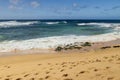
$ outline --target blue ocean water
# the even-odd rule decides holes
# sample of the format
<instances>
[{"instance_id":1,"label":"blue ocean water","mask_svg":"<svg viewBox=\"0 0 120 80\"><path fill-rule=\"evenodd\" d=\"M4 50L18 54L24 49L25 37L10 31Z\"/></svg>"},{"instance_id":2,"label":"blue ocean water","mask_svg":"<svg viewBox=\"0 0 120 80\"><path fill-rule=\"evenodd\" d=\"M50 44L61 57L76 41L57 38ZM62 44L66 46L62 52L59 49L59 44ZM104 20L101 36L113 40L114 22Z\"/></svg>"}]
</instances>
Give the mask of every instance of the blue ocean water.
<instances>
[{"instance_id":1,"label":"blue ocean water","mask_svg":"<svg viewBox=\"0 0 120 80\"><path fill-rule=\"evenodd\" d=\"M109 20L104 21L104 20L74 20L51 20L53 21L47 20L42 20L44 21L36 20L32 21L26 20L20 20L16 21L0 21L0 41L9 40L22 40L38 38L48 37L55 36L59 36L76 35L83 36L96 35L108 33L114 31L114 28L113 23L120 23L120 21L118 20L111 21ZM110 24L111 23L113 24Z\"/></svg>"},{"instance_id":2,"label":"blue ocean water","mask_svg":"<svg viewBox=\"0 0 120 80\"><path fill-rule=\"evenodd\" d=\"M39 43L40 45L36 47L39 48L44 48L50 46L54 46L57 44L68 42L77 41L91 40L94 39L95 41L100 39L104 40L106 40L101 38L106 38L103 36L107 34L111 34L111 35L106 36L107 41L108 39L119 38L120 26L120 20L0 20L0 49L5 49L3 48L9 47L13 49L19 47L27 46L27 48L32 48L36 46L37 45L33 43ZM14 43L16 42L22 45L15 45ZM59 42L62 40L64 42ZM97 35L100 37L96 37ZM103 35L101 36L98 35ZM46 42L48 43L43 43ZM113 34L111 33L115 33ZM20 42L21 41L23 42ZM28 42L30 43L27 43Z\"/></svg>"}]
</instances>

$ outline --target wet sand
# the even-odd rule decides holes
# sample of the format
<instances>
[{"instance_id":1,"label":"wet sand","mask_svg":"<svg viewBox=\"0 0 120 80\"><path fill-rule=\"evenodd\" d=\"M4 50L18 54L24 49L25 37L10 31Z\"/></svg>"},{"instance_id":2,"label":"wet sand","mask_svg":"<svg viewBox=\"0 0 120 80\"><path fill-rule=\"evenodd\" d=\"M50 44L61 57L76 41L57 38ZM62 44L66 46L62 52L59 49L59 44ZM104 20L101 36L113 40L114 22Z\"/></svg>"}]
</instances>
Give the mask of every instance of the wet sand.
<instances>
[{"instance_id":1,"label":"wet sand","mask_svg":"<svg viewBox=\"0 0 120 80\"><path fill-rule=\"evenodd\" d=\"M94 50L87 52L80 53L80 52L67 51L68 54L61 52L57 54L53 53L49 54L28 54L22 55L4 56L0 57L0 80L120 80L120 48L107 48L109 49L104 49Z\"/></svg>"}]
</instances>

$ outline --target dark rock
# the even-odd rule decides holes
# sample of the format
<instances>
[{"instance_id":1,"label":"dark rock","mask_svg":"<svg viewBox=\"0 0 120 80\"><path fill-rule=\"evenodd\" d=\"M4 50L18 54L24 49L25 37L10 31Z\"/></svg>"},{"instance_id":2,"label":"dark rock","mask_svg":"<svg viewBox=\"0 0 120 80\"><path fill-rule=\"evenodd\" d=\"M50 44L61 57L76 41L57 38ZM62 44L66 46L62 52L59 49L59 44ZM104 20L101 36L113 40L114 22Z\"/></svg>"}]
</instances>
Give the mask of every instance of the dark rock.
<instances>
[{"instance_id":1,"label":"dark rock","mask_svg":"<svg viewBox=\"0 0 120 80\"><path fill-rule=\"evenodd\" d=\"M119 48L120 46L119 45L117 46L113 46L113 48Z\"/></svg>"},{"instance_id":2,"label":"dark rock","mask_svg":"<svg viewBox=\"0 0 120 80\"><path fill-rule=\"evenodd\" d=\"M63 48L60 46L59 46L54 50L57 51L61 51Z\"/></svg>"},{"instance_id":3,"label":"dark rock","mask_svg":"<svg viewBox=\"0 0 120 80\"><path fill-rule=\"evenodd\" d=\"M111 46L106 46L104 47L100 48L103 49L111 48Z\"/></svg>"},{"instance_id":4,"label":"dark rock","mask_svg":"<svg viewBox=\"0 0 120 80\"><path fill-rule=\"evenodd\" d=\"M91 46L92 46L90 42L85 42L85 43L80 46L84 46L82 47Z\"/></svg>"}]
</instances>

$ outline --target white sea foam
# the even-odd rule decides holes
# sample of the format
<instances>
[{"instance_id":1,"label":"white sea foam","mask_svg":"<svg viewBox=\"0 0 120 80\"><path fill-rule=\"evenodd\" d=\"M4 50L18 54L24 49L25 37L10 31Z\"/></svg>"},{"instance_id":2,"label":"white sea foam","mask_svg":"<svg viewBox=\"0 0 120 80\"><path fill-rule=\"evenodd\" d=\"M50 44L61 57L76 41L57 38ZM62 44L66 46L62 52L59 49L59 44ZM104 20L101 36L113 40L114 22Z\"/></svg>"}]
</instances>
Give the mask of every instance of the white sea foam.
<instances>
[{"instance_id":1,"label":"white sea foam","mask_svg":"<svg viewBox=\"0 0 120 80\"><path fill-rule=\"evenodd\" d=\"M103 27L112 27L120 25L120 24L116 23L79 23L76 25L80 26L89 25L95 25Z\"/></svg>"},{"instance_id":2,"label":"white sea foam","mask_svg":"<svg viewBox=\"0 0 120 80\"><path fill-rule=\"evenodd\" d=\"M120 23L79 23L76 25L80 26L91 25L95 25L101 27L113 28L115 30L120 30Z\"/></svg>"},{"instance_id":3,"label":"white sea foam","mask_svg":"<svg viewBox=\"0 0 120 80\"><path fill-rule=\"evenodd\" d=\"M59 22L46 22L46 24L52 25L53 24L59 24Z\"/></svg>"},{"instance_id":4,"label":"white sea foam","mask_svg":"<svg viewBox=\"0 0 120 80\"><path fill-rule=\"evenodd\" d=\"M35 48L45 49L54 48L59 45L70 44L70 43L79 42L87 42L85 41L94 42L104 42L113 40L120 39L120 34L116 32L112 33L98 35L90 36L77 36L73 35L65 36L58 36L50 37L42 38L34 39L19 41L5 41L0 43L0 52L5 52L15 50L15 49L24 50Z\"/></svg>"},{"instance_id":5,"label":"white sea foam","mask_svg":"<svg viewBox=\"0 0 120 80\"><path fill-rule=\"evenodd\" d=\"M0 28L12 27L19 26L29 25L37 23L37 21L32 21L24 22L12 21L3 21L5 22L0 22Z\"/></svg>"},{"instance_id":6,"label":"white sea foam","mask_svg":"<svg viewBox=\"0 0 120 80\"><path fill-rule=\"evenodd\" d=\"M63 21L64 24L67 24L67 21Z\"/></svg>"}]
</instances>

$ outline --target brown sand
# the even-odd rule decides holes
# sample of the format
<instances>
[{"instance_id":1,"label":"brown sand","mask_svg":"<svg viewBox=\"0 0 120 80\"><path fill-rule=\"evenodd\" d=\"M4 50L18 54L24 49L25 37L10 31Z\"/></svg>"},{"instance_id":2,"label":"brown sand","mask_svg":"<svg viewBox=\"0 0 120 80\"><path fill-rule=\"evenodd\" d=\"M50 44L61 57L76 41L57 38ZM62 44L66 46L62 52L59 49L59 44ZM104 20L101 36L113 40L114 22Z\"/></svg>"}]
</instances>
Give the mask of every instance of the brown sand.
<instances>
[{"instance_id":1,"label":"brown sand","mask_svg":"<svg viewBox=\"0 0 120 80\"><path fill-rule=\"evenodd\" d=\"M106 49L102 50L92 51L85 53L78 53L76 52L68 54L58 53L60 54L38 54L22 55L10 56L4 57L0 57L0 80L120 80L120 48L109 48L111 49Z\"/></svg>"}]
</instances>

